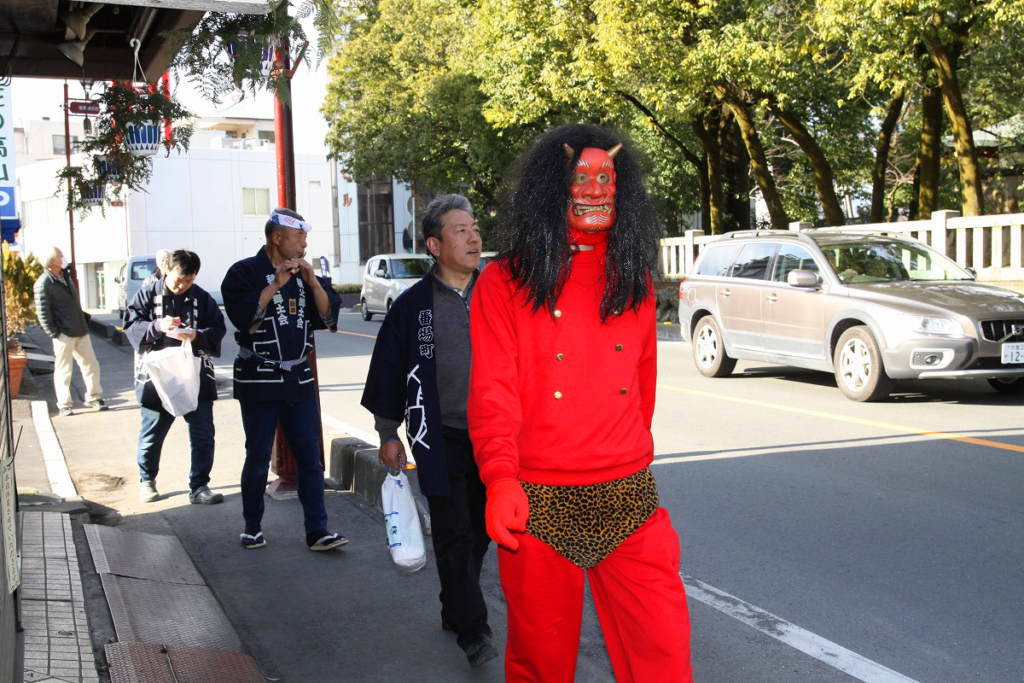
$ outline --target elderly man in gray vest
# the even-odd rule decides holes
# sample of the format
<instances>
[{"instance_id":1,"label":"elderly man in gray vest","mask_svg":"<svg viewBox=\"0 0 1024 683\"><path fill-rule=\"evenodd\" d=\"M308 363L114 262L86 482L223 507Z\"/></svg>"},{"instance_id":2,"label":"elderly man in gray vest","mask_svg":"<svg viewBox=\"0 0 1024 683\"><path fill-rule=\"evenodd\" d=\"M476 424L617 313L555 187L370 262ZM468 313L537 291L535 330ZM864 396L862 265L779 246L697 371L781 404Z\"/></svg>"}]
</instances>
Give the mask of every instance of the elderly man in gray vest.
<instances>
[{"instance_id":1,"label":"elderly man in gray vest","mask_svg":"<svg viewBox=\"0 0 1024 683\"><path fill-rule=\"evenodd\" d=\"M107 410L100 383L100 368L91 344L87 319L79 301L78 291L68 269L64 265L63 254L58 247L50 247L43 255L42 261L46 269L34 285L36 311L40 326L53 341L54 353L54 385L60 416L73 416L73 403L70 387L73 371L72 358L78 363L86 385L85 406L100 410Z\"/></svg>"}]
</instances>

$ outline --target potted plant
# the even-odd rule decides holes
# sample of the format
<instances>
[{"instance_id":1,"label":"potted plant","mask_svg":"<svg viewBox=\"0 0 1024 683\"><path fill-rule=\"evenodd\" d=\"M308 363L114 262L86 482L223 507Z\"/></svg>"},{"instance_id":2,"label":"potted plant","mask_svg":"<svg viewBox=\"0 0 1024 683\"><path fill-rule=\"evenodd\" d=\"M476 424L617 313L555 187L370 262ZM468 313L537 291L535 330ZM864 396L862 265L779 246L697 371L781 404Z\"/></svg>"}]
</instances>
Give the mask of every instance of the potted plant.
<instances>
[{"instance_id":1,"label":"potted plant","mask_svg":"<svg viewBox=\"0 0 1024 683\"><path fill-rule=\"evenodd\" d=\"M71 190L67 198L67 204L69 209L78 211L83 217L94 207L102 207L106 194L107 182L117 182L102 168L87 169L80 166L72 166L61 169L57 174L58 178L65 180L71 180ZM67 188L62 186L62 190Z\"/></svg>"},{"instance_id":2,"label":"potted plant","mask_svg":"<svg viewBox=\"0 0 1024 683\"><path fill-rule=\"evenodd\" d=\"M27 357L15 335L23 333L27 324L34 322L36 318L33 289L35 281L43 273L43 266L31 255L24 259L10 250L8 243L4 240L2 247L4 294L8 368L10 377L10 396L16 398L20 390L21 379L27 362Z\"/></svg>"},{"instance_id":3,"label":"potted plant","mask_svg":"<svg viewBox=\"0 0 1024 683\"><path fill-rule=\"evenodd\" d=\"M101 104L101 113L94 119L93 132L80 145L78 150L91 156L83 166L63 168L58 174L59 179L72 179L73 190L68 195L68 206L83 212L102 204L106 186L110 186L112 194L120 195L124 188L143 191L152 174L152 156L163 147L169 154L172 149L187 151L193 128L187 121L192 114L166 93L151 85L140 85L123 81L116 81L109 84L95 100ZM165 126L172 123L171 134L165 135Z\"/></svg>"}]
</instances>

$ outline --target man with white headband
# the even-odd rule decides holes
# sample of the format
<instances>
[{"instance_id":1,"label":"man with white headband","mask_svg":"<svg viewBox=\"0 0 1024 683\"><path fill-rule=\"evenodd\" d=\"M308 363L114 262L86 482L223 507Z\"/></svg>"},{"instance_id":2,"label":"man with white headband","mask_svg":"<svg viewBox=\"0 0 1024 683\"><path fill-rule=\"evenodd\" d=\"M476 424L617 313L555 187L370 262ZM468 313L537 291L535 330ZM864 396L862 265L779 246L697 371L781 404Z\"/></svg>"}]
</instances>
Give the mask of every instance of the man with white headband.
<instances>
[{"instance_id":1,"label":"man with white headband","mask_svg":"<svg viewBox=\"0 0 1024 683\"><path fill-rule=\"evenodd\" d=\"M261 527L272 446L278 422L294 454L298 471L298 496L303 508L307 547L317 551L334 549L348 542L342 534L328 532L324 493L324 473L320 458L322 428L313 374L307 356L313 349L313 331L319 328L337 332L336 321L342 301L327 279L315 276L312 266L304 259L308 233L313 227L291 209L275 208L265 226L266 244L256 255L233 264L220 286L227 315L235 327L239 353L234 363L234 396L239 401L246 440L246 456L241 478L241 493L245 528L240 537L242 546L250 550L267 545Z\"/></svg>"}]
</instances>

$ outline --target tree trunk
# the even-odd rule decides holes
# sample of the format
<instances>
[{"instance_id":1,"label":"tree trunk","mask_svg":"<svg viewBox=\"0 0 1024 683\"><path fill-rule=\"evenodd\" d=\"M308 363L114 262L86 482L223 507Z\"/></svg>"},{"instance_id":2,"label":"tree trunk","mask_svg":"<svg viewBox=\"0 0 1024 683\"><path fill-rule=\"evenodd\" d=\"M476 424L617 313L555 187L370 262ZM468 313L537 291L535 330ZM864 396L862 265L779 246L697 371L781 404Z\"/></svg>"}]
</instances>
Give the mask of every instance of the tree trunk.
<instances>
[{"instance_id":1,"label":"tree trunk","mask_svg":"<svg viewBox=\"0 0 1024 683\"><path fill-rule=\"evenodd\" d=\"M919 210L920 205L919 200L921 181L921 161L920 156L916 159L912 187L911 198L908 209L908 220L913 221L918 219L920 211Z\"/></svg>"},{"instance_id":2,"label":"tree trunk","mask_svg":"<svg viewBox=\"0 0 1024 683\"><path fill-rule=\"evenodd\" d=\"M942 94L939 87L925 84L922 94L922 123L921 138L917 162L918 183L917 202L917 217L928 218L933 212L938 210L938 200L940 184L941 136L943 121L943 109Z\"/></svg>"},{"instance_id":3,"label":"tree trunk","mask_svg":"<svg viewBox=\"0 0 1024 683\"><path fill-rule=\"evenodd\" d=\"M750 161L743 142L742 136L734 116L730 114L723 118L723 124L720 129L720 147L722 151L723 167L723 191L725 195L726 217L723 229L727 232L733 230L749 230L751 225L750 206Z\"/></svg>"},{"instance_id":4,"label":"tree trunk","mask_svg":"<svg viewBox=\"0 0 1024 683\"><path fill-rule=\"evenodd\" d=\"M976 216L984 214L984 206L981 173L973 138L973 132L958 80L956 69L949 51L939 38L929 35L926 40L938 74L939 85L953 132L960 173L960 180L962 196L962 215L967 216Z\"/></svg>"},{"instance_id":5,"label":"tree trunk","mask_svg":"<svg viewBox=\"0 0 1024 683\"><path fill-rule=\"evenodd\" d=\"M709 198L709 221L708 226L712 235L723 235L723 217L724 207L722 191L721 158L721 148L717 136L718 120L708 113L693 122L693 130L704 148L707 167L707 178Z\"/></svg>"},{"instance_id":6,"label":"tree trunk","mask_svg":"<svg viewBox=\"0 0 1024 683\"><path fill-rule=\"evenodd\" d=\"M773 228L783 230L788 228L789 221L784 209L776 187L775 182L748 105L746 103L730 97L723 87L718 87L715 92L728 106L735 118L740 129L760 191L769 211Z\"/></svg>"},{"instance_id":7,"label":"tree trunk","mask_svg":"<svg viewBox=\"0 0 1024 683\"><path fill-rule=\"evenodd\" d=\"M706 158L699 157L687 148L685 144L676 136L666 129L652 111L635 97L623 91L616 91L617 94L635 107L648 118L658 131L680 151L685 159L693 165L697 171L699 190L701 195L702 219L708 221L702 224L707 225L710 220L710 215L705 216L705 207L709 202L710 189L708 185L708 162Z\"/></svg>"},{"instance_id":8,"label":"tree trunk","mask_svg":"<svg viewBox=\"0 0 1024 683\"><path fill-rule=\"evenodd\" d=\"M898 122L903 109L905 98L902 90L890 100L886 116L881 125L876 146L876 156L872 176L872 199L870 213L870 223L882 223L885 212L885 202L886 172L893 133Z\"/></svg>"},{"instance_id":9,"label":"tree trunk","mask_svg":"<svg viewBox=\"0 0 1024 683\"><path fill-rule=\"evenodd\" d=\"M826 226L842 226L846 224L846 218L835 193L833 172L827 158L814 138L795 114L784 110L776 103L769 101L768 108L793 136L810 163L816 188L823 210Z\"/></svg>"},{"instance_id":10,"label":"tree trunk","mask_svg":"<svg viewBox=\"0 0 1024 683\"><path fill-rule=\"evenodd\" d=\"M708 156L705 151L700 159L701 164L697 169L696 175L698 182L700 196L701 218L701 229L706 231L711 224L711 205L708 170Z\"/></svg>"}]
</instances>

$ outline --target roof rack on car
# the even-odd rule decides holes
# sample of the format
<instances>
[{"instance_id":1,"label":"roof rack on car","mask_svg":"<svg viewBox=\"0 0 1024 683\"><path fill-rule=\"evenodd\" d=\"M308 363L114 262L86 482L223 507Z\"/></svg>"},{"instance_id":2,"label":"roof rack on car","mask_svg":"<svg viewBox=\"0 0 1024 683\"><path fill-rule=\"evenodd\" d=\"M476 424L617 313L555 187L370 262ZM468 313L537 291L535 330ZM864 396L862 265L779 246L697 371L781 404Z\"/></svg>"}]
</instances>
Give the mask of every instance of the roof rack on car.
<instances>
[{"instance_id":1,"label":"roof rack on car","mask_svg":"<svg viewBox=\"0 0 1024 683\"><path fill-rule=\"evenodd\" d=\"M753 230L748 230L732 231L724 234L721 239L730 239L740 237L772 237L776 238L783 237L788 237L800 241L813 244L814 240L803 231L778 229L757 229Z\"/></svg>"},{"instance_id":2,"label":"roof rack on car","mask_svg":"<svg viewBox=\"0 0 1024 683\"><path fill-rule=\"evenodd\" d=\"M912 234L905 231L899 227L895 227L891 230L875 227L867 227L851 225L849 226L827 227L806 229L802 231L806 233L821 234L841 234L861 236L895 237L916 242L922 242ZM901 225L896 222L895 226Z\"/></svg>"},{"instance_id":3,"label":"roof rack on car","mask_svg":"<svg viewBox=\"0 0 1024 683\"><path fill-rule=\"evenodd\" d=\"M730 239L738 237L748 237L771 236L794 234L792 231L775 229L755 229L751 230L744 230L732 231L725 233L724 237Z\"/></svg>"}]
</instances>

